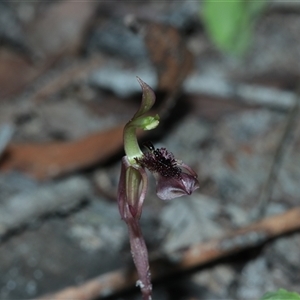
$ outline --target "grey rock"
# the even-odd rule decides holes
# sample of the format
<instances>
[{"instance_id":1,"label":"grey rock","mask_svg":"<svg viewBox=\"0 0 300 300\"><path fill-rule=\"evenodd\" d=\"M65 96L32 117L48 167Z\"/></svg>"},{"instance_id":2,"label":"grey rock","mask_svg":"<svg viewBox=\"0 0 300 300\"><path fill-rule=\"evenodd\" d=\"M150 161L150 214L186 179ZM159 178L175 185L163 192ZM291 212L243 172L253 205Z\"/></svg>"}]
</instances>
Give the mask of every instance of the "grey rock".
<instances>
[{"instance_id":1,"label":"grey rock","mask_svg":"<svg viewBox=\"0 0 300 300\"><path fill-rule=\"evenodd\" d=\"M194 194L194 195L187 198L180 198L172 200L162 211L161 216L161 222L162 226L167 228L168 233L164 241L163 247L163 251L169 253L183 247L198 243L206 239L209 239L221 235L223 231L223 228L213 220L219 212L219 207L215 200L206 196Z\"/></svg>"},{"instance_id":2,"label":"grey rock","mask_svg":"<svg viewBox=\"0 0 300 300\"><path fill-rule=\"evenodd\" d=\"M16 14L14 12L9 2L1 1L0 4L0 39L2 43L4 43L3 42L15 47L24 47L25 43L25 41L21 25Z\"/></svg>"},{"instance_id":3,"label":"grey rock","mask_svg":"<svg viewBox=\"0 0 300 300\"><path fill-rule=\"evenodd\" d=\"M224 207L224 211L229 215L232 225L239 227L241 227L247 225L249 222L249 212L247 212L244 208L240 207L235 204L230 204L230 203Z\"/></svg>"},{"instance_id":4,"label":"grey rock","mask_svg":"<svg viewBox=\"0 0 300 300\"><path fill-rule=\"evenodd\" d=\"M118 19L114 19L106 22L102 25L97 28L91 35L86 46L88 53L96 50L113 55L118 57L136 61L142 61L147 59L147 52L145 46L141 37L131 31L125 25L125 24Z\"/></svg>"},{"instance_id":5,"label":"grey rock","mask_svg":"<svg viewBox=\"0 0 300 300\"><path fill-rule=\"evenodd\" d=\"M235 280L237 274L231 266L223 264L221 264L208 269L202 270L198 272L192 276L192 281L198 285L204 287L208 290L214 295L213 299L229 299L230 297L228 293L230 284ZM204 298L207 299L212 299L210 298Z\"/></svg>"},{"instance_id":6,"label":"grey rock","mask_svg":"<svg viewBox=\"0 0 300 300\"><path fill-rule=\"evenodd\" d=\"M6 173L0 174L0 205L5 202L10 198L17 194L21 193L22 192L29 192L38 187L38 182L20 173L16 172L8 172L10 173Z\"/></svg>"},{"instance_id":7,"label":"grey rock","mask_svg":"<svg viewBox=\"0 0 300 300\"><path fill-rule=\"evenodd\" d=\"M141 90L139 84L137 83L136 76L140 77L141 79L154 89L156 85L156 73L150 66L146 65L142 65L138 67L133 70L128 70L122 69L120 65L116 64L112 64L95 71L89 78L89 83L93 86L95 86L113 91L117 95L121 97L125 97L130 95L134 93L139 93Z\"/></svg>"},{"instance_id":8,"label":"grey rock","mask_svg":"<svg viewBox=\"0 0 300 300\"><path fill-rule=\"evenodd\" d=\"M109 203L99 199L94 199L87 208L71 216L69 222L70 226L68 232L68 234L72 240L76 241L82 250L90 252L105 251L117 252L120 251L124 244L128 239L127 228L125 223L121 219L119 213L118 208L116 203Z\"/></svg>"},{"instance_id":9,"label":"grey rock","mask_svg":"<svg viewBox=\"0 0 300 300\"><path fill-rule=\"evenodd\" d=\"M0 159L2 154L5 151L6 147L10 141L12 137L14 132L14 128L13 126L8 124L5 124L0 127Z\"/></svg>"},{"instance_id":10,"label":"grey rock","mask_svg":"<svg viewBox=\"0 0 300 300\"><path fill-rule=\"evenodd\" d=\"M284 237L281 238L277 240L273 243L272 248L275 253L276 257L278 258L278 262L282 262L280 261L283 260L288 263L291 267L295 267L299 269L300 269L300 254L299 250L300 246L300 235L298 234L293 234L292 236Z\"/></svg>"},{"instance_id":11,"label":"grey rock","mask_svg":"<svg viewBox=\"0 0 300 300\"><path fill-rule=\"evenodd\" d=\"M272 281L270 275L270 271L267 266L266 258L262 256L255 259L255 260L251 261L243 268L242 273L240 279L239 286L237 290L236 297L239 299L249 300L252 299L259 299L262 295L268 291L276 290L276 287Z\"/></svg>"},{"instance_id":12,"label":"grey rock","mask_svg":"<svg viewBox=\"0 0 300 300\"><path fill-rule=\"evenodd\" d=\"M165 14L165 15L161 17L162 21L180 29L187 29L194 25L195 25L196 22L199 22L199 16L198 14L200 10L199 8L201 3L190 0L185 0L187 1L174 3L171 7L170 11Z\"/></svg>"},{"instance_id":13,"label":"grey rock","mask_svg":"<svg viewBox=\"0 0 300 300\"><path fill-rule=\"evenodd\" d=\"M25 225L42 216L55 212L61 211L65 212L77 206L81 202L91 195L91 187L88 180L78 176L66 179L56 183L45 184L37 188L27 192L22 192L2 202L0 213L0 235L4 235L10 230L20 227L21 225Z\"/></svg>"}]
</instances>

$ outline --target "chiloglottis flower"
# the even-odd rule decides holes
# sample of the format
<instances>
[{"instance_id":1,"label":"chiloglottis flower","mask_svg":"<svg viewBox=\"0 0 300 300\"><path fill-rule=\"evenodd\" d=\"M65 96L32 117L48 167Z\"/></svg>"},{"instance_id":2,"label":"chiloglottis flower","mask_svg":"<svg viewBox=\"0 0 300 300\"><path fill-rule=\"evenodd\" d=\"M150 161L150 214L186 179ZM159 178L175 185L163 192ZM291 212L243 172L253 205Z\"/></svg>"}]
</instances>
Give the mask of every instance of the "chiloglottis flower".
<instances>
[{"instance_id":1,"label":"chiloglottis flower","mask_svg":"<svg viewBox=\"0 0 300 300\"><path fill-rule=\"evenodd\" d=\"M174 155L165 148L161 148L155 149L151 143L148 143L147 148L150 150L144 154L141 158L137 158L136 161L141 167L146 168L152 173L156 180L156 191L159 198L163 200L169 200L186 195L190 195L199 187L199 183L197 179L197 174L189 166L185 164L181 161L175 159Z\"/></svg>"},{"instance_id":2,"label":"chiloglottis flower","mask_svg":"<svg viewBox=\"0 0 300 300\"><path fill-rule=\"evenodd\" d=\"M151 300L152 285L150 279L150 274L147 249L140 227L139 222L142 212L142 206L146 195L148 184L148 179L145 167L154 175L156 180L158 197L164 200L169 200L178 197L190 194L199 187L196 173L188 166L174 158L173 154L164 148L155 149L152 144L148 144L149 152L144 153L141 157L135 159L136 163L132 165L126 156L123 157L118 192L118 202L120 214L122 218L126 223L128 227L132 254L139 278L139 285L143 295L143 299L147 300Z\"/></svg>"},{"instance_id":3,"label":"chiloglottis flower","mask_svg":"<svg viewBox=\"0 0 300 300\"><path fill-rule=\"evenodd\" d=\"M142 291L143 300L151 300L152 290L151 277L148 258L148 253L145 241L140 227L139 220L141 216L143 203L146 195L148 184L147 169L153 174L156 180L158 197L164 200L168 200L185 195L190 195L193 191L199 187L196 173L188 166L182 162L174 158L173 154L164 148L155 149L151 143L148 143L148 152L143 153L140 148L137 140L136 129L151 130L157 127L159 123L159 115L152 116L148 114L155 102L155 95L152 89L144 82L138 78L140 84L143 91L141 106L130 121L124 126L124 145L125 155L122 160L121 171L118 190L118 204L121 217L127 225L129 234L130 246L133 260L137 270L139 280L136 282Z\"/></svg>"}]
</instances>

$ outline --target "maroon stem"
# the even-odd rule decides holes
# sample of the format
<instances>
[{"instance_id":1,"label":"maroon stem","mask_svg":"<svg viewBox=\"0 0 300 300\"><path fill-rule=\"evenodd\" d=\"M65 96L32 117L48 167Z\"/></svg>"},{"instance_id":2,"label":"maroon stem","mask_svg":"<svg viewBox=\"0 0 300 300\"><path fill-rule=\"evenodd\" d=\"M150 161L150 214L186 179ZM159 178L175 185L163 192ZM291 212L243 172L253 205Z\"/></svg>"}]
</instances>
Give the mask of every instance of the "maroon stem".
<instances>
[{"instance_id":1,"label":"maroon stem","mask_svg":"<svg viewBox=\"0 0 300 300\"><path fill-rule=\"evenodd\" d=\"M129 233L131 250L132 255L134 263L138 272L139 280L137 284L140 288L143 296L143 300L151 300L152 288L151 279L151 275L149 269L148 253L146 245L138 222L135 218L130 220L127 220L127 224Z\"/></svg>"}]
</instances>

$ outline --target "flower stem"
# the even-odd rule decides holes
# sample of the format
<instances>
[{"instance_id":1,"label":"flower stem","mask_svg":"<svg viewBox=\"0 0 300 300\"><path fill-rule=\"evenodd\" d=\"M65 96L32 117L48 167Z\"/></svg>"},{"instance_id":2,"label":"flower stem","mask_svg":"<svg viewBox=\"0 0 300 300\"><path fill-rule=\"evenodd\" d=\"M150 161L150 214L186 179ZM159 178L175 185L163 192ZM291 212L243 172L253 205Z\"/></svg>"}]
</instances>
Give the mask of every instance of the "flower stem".
<instances>
[{"instance_id":1,"label":"flower stem","mask_svg":"<svg viewBox=\"0 0 300 300\"><path fill-rule=\"evenodd\" d=\"M151 300L152 291L151 276L149 269L148 251L141 231L140 226L137 220L132 220L127 223L130 239L130 243L133 260L137 270L139 279L136 284L140 287L143 297L143 300Z\"/></svg>"}]
</instances>

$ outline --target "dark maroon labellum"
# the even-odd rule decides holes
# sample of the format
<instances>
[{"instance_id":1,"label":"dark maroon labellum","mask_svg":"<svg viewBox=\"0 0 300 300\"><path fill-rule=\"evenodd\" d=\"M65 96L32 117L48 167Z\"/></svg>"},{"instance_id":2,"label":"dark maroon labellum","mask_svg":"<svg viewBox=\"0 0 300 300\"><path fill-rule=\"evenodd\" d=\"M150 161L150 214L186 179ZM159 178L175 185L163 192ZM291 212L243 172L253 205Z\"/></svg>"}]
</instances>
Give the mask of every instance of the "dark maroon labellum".
<instances>
[{"instance_id":1,"label":"dark maroon labellum","mask_svg":"<svg viewBox=\"0 0 300 300\"><path fill-rule=\"evenodd\" d=\"M152 143L148 142L145 146L149 151L145 153L141 158L136 158L136 162L143 168L147 168L154 176L156 180L156 189L158 197L163 200L169 200L186 195L191 195L191 193L199 187L199 183L197 179L197 174L187 165L180 161L177 161L172 153L168 151L164 148L155 149Z\"/></svg>"},{"instance_id":2,"label":"dark maroon labellum","mask_svg":"<svg viewBox=\"0 0 300 300\"><path fill-rule=\"evenodd\" d=\"M173 154L165 148L159 148L155 149L152 143L148 142L145 146L149 149L149 152L145 153L143 157L136 159L137 163L143 167L154 173L157 173L164 177L171 178L180 178L181 170L178 166Z\"/></svg>"}]
</instances>

